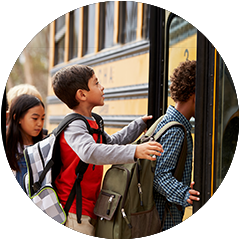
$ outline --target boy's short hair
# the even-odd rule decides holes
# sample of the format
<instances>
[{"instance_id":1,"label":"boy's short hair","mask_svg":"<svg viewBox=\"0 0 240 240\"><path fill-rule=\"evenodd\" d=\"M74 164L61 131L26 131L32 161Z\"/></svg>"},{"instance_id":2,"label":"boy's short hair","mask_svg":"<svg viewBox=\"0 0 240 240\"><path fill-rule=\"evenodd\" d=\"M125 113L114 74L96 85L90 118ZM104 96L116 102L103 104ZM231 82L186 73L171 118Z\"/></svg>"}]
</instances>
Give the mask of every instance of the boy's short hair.
<instances>
[{"instance_id":1,"label":"boy's short hair","mask_svg":"<svg viewBox=\"0 0 240 240\"><path fill-rule=\"evenodd\" d=\"M191 61L187 60L187 61L180 63L180 65L176 68L175 68L173 73L170 77L171 84L170 87L170 92L172 99L176 102L180 101L182 102L186 102L195 92L195 88L196 68L196 62L195 60Z\"/></svg>"},{"instance_id":2,"label":"boy's short hair","mask_svg":"<svg viewBox=\"0 0 240 240\"><path fill-rule=\"evenodd\" d=\"M52 79L52 85L54 92L58 98L62 101L71 109L75 107L80 103L75 99L76 92L80 89L81 89L89 91L88 83L90 78L92 78L93 74L94 74L94 70L90 67L82 65L74 65L62 69L60 70L56 73L55 74Z\"/></svg>"}]
</instances>

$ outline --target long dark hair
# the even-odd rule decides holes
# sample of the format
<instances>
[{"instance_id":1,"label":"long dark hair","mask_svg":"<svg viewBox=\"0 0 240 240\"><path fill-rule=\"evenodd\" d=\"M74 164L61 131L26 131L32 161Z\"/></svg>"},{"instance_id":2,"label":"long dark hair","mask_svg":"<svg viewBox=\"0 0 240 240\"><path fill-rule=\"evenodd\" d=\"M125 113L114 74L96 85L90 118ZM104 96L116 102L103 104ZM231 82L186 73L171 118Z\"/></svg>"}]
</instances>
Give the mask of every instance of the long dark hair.
<instances>
[{"instance_id":1,"label":"long dark hair","mask_svg":"<svg viewBox=\"0 0 240 240\"><path fill-rule=\"evenodd\" d=\"M18 165L18 160L20 159L21 155L18 150L18 146L20 146L21 153L24 149L20 126L19 123L20 119L24 117L28 110L36 106L42 105L44 109L44 104L39 99L34 96L25 94L24 94L14 99L11 105L8 118L8 126L6 136L6 155L9 163L12 170L19 171L20 171L20 169ZM38 136L34 137L33 138L33 142L35 143L41 140L42 140L43 136L42 129Z\"/></svg>"}]
</instances>

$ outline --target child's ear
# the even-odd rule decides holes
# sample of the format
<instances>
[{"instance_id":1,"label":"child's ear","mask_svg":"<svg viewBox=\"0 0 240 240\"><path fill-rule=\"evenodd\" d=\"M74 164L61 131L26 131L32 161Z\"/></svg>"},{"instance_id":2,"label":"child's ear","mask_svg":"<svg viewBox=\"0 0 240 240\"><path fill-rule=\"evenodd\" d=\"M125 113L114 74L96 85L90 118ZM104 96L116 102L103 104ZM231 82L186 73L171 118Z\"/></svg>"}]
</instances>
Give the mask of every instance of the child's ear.
<instances>
[{"instance_id":1,"label":"child's ear","mask_svg":"<svg viewBox=\"0 0 240 240\"><path fill-rule=\"evenodd\" d=\"M75 97L78 102L83 101L87 98L86 97L84 90L80 89L78 89L76 93Z\"/></svg>"},{"instance_id":2,"label":"child's ear","mask_svg":"<svg viewBox=\"0 0 240 240\"><path fill-rule=\"evenodd\" d=\"M195 103L196 100L195 93L193 95L193 102Z\"/></svg>"}]
</instances>

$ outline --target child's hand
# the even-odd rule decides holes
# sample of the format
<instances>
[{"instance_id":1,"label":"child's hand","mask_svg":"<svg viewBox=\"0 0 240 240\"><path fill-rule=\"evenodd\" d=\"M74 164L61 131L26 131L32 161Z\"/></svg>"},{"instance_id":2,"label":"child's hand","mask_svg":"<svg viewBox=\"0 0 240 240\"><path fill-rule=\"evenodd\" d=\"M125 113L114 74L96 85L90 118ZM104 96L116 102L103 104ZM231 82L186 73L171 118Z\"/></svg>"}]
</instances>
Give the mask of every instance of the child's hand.
<instances>
[{"instance_id":1,"label":"child's hand","mask_svg":"<svg viewBox=\"0 0 240 240\"><path fill-rule=\"evenodd\" d=\"M193 182L190 184L191 190L189 190L190 195L187 201L188 203L192 205L193 203L193 201L199 201L200 199L199 197L195 197L197 196L201 195L199 194L201 193L193 189L193 184L194 186L195 182Z\"/></svg>"},{"instance_id":2,"label":"child's hand","mask_svg":"<svg viewBox=\"0 0 240 240\"><path fill-rule=\"evenodd\" d=\"M147 121L152 119L154 117L151 115L148 116L146 115L142 117L142 119L146 124L147 122Z\"/></svg>"},{"instance_id":3,"label":"child's hand","mask_svg":"<svg viewBox=\"0 0 240 240\"><path fill-rule=\"evenodd\" d=\"M141 159L147 159L152 161L156 160L156 156L161 156L161 152L163 152L162 145L160 143L156 142L148 142L146 143L140 144L136 147L135 156L133 157Z\"/></svg>"}]
</instances>

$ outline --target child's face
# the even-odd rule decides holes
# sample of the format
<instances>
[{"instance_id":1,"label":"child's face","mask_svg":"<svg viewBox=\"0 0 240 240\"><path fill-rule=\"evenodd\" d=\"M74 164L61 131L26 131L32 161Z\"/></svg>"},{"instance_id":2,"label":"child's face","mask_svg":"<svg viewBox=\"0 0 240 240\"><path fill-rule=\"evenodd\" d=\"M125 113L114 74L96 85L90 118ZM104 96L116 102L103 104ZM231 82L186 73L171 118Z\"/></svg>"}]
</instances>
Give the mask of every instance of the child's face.
<instances>
[{"instance_id":1,"label":"child's face","mask_svg":"<svg viewBox=\"0 0 240 240\"><path fill-rule=\"evenodd\" d=\"M95 74L94 74L90 80L89 78L88 86L90 90L90 91L87 92L87 99L88 103L92 105L92 107L99 106L103 106L104 104L104 91L103 93L104 88L99 82L99 81Z\"/></svg>"},{"instance_id":2,"label":"child's face","mask_svg":"<svg viewBox=\"0 0 240 240\"><path fill-rule=\"evenodd\" d=\"M43 127L45 115L45 111L42 105L38 105L40 106L36 106L28 110L24 117L20 118L19 124L20 124L22 130L22 134L24 134L23 141L27 138L28 139L32 139L32 137L34 137L38 136L41 131Z\"/></svg>"}]
</instances>

